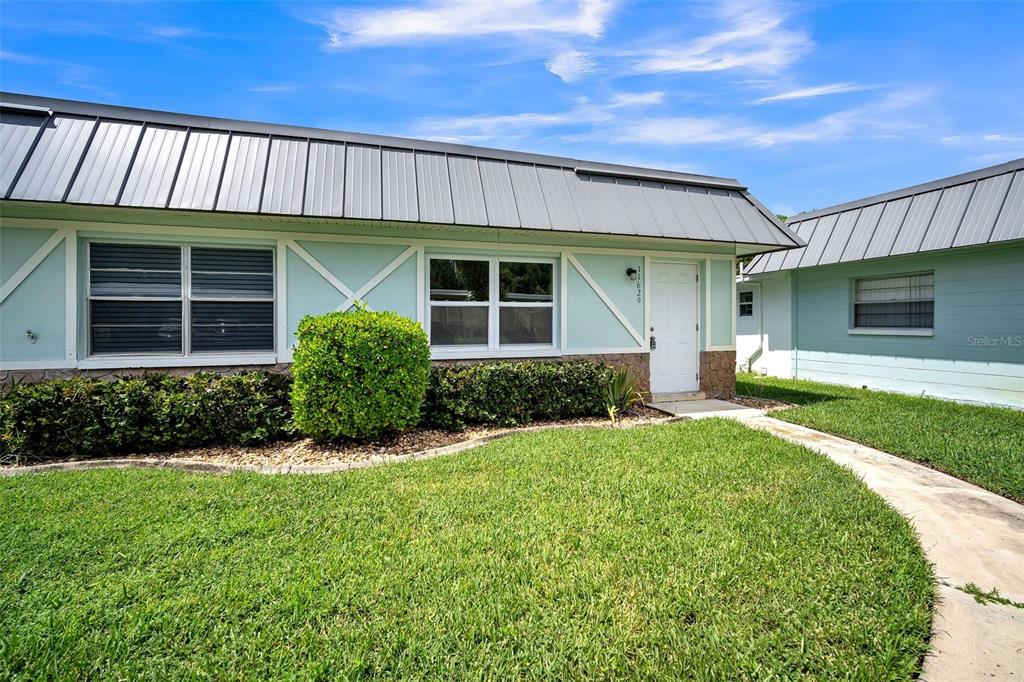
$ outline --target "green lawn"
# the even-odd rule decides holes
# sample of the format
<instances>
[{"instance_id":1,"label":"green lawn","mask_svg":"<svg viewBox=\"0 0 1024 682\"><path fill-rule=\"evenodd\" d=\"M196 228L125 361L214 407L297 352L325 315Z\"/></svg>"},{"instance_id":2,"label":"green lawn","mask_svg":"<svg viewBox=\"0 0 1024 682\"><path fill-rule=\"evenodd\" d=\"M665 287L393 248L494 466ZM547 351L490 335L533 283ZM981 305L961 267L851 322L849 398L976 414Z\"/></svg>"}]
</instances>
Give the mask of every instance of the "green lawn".
<instances>
[{"instance_id":1,"label":"green lawn","mask_svg":"<svg viewBox=\"0 0 1024 682\"><path fill-rule=\"evenodd\" d=\"M916 673L928 639L933 591L931 573L908 523L846 470L805 449L728 421L710 420L624 430L579 429L524 434L453 456L325 476L200 475L158 470L99 470L0 478L0 678L349 678L369 676L444 679L748 678L837 677L908 679Z\"/></svg>"},{"instance_id":2,"label":"green lawn","mask_svg":"<svg viewBox=\"0 0 1024 682\"><path fill-rule=\"evenodd\" d=\"M1024 412L1011 409L960 404L948 401L806 381L768 377L752 374L738 374L737 392L742 395L769 398L796 404L800 407L773 412L772 416L856 441L929 466L1015 500L1024 502Z\"/></svg>"}]
</instances>

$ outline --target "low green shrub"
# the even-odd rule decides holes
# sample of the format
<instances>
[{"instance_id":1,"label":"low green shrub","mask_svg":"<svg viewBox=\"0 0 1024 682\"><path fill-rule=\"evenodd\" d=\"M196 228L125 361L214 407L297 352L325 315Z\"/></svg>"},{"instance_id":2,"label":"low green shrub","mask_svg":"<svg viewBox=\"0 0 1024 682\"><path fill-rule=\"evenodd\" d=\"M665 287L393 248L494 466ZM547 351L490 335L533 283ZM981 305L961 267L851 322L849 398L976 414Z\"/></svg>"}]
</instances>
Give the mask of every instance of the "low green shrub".
<instances>
[{"instance_id":1,"label":"low green shrub","mask_svg":"<svg viewBox=\"0 0 1024 682\"><path fill-rule=\"evenodd\" d=\"M16 386L0 400L0 463L75 457L91 457L130 452L141 452L216 444L251 445L285 437L292 433L289 397L290 379L286 376L261 371L227 376L199 373L184 377L155 374L111 381L82 378L63 379Z\"/></svg>"},{"instance_id":2,"label":"low green shrub","mask_svg":"<svg viewBox=\"0 0 1024 682\"><path fill-rule=\"evenodd\" d=\"M638 405L643 403L643 395L638 389L636 383L625 369L616 369L607 385L605 395L605 409L613 425L621 415L632 411Z\"/></svg>"},{"instance_id":3,"label":"low green shrub","mask_svg":"<svg viewBox=\"0 0 1024 682\"><path fill-rule=\"evenodd\" d=\"M427 387L430 368L430 354L427 336L419 324L394 312L372 312L363 307L347 312L334 312L318 316L306 316L299 324L292 368L294 382L292 397L295 424L304 433L321 441L344 438L369 439L417 425L420 419L420 410Z\"/></svg>"},{"instance_id":4,"label":"low green shrub","mask_svg":"<svg viewBox=\"0 0 1024 682\"><path fill-rule=\"evenodd\" d=\"M485 424L508 426L527 424L533 421L577 418L604 415L606 389L612 377L612 370L604 365L583 361L533 361L513 362L502 361L462 365L447 365L433 368L424 408L424 424L449 430L460 430L470 425Z\"/></svg>"}]
</instances>

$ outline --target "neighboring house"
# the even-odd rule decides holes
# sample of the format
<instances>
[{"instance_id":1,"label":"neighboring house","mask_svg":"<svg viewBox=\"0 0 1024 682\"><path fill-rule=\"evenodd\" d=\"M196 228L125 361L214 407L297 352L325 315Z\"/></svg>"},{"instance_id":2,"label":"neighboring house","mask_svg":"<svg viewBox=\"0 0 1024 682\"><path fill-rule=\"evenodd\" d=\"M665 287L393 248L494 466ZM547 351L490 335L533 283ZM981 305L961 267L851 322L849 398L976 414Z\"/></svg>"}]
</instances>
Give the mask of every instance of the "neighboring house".
<instances>
[{"instance_id":1,"label":"neighboring house","mask_svg":"<svg viewBox=\"0 0 1024 682\"><path fill-rule=\"evenodd\" d=\"M435 360L585 357L627 366L656 392L732 393L735 376L735 258L803 245L735 180L424 141L209 118L4 93L0 147L0 368L4 383L77 373L120 373L137 368L279 366L290 362L298 321L306 315L347 309L360 299L373 309L392 309L425 325Z\"/></svg>"},{"instance_id":2,"label":"neighboring house","mask_svg":"<svg viewBox=\"0 0 1024 682\"><path fill-rule=\"evenodd\" d=\"M1024 159L792 217L789 224L808 245L804 248L758 256L746 266L738 286L737 359L740 367L782 377L792 377L961 400L1024 407Z\"/></svg>"}]
</instances>

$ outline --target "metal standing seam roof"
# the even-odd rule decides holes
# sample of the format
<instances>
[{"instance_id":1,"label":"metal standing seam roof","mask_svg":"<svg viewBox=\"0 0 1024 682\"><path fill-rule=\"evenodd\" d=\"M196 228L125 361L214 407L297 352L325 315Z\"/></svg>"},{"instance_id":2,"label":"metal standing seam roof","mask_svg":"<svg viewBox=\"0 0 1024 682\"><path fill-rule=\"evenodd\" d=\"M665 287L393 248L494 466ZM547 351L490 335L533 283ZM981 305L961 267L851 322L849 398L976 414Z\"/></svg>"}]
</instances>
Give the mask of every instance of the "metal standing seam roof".
<instances>
[{"instance_id":1,"label":"metal standing seam roof","mask_svg":"<svg viewBox=\"0 0 1024 682\"><path fill-rule=\"evenodd\" d=\"M787 223L808 246L784 252L765 253L755 258L743 271L749 275L853 261L1024 239L1024 158L1002 164L795 216Z\"/></svg>"},{"instance_id":2,"label":"metal standing seam roof","mask_svg":"<svg viewBox=\"0 0 1024 682\"><path fill-rule=\"evenodd\" d=\"M788 249L804 244L736 180L445 143L194 116L0 92L0 199L278 215L397 221L659 237L744 244L753 252Z\"/></svg>"}]
</instances>

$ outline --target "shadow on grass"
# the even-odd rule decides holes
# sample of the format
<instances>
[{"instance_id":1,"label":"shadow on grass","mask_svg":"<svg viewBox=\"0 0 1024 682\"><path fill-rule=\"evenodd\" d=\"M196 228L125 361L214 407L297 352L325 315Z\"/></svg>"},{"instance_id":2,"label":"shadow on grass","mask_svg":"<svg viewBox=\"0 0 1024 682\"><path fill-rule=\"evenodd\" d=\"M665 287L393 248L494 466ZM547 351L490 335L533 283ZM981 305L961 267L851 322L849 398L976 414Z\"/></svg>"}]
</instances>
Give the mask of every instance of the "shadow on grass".
<instances>
[{"instance_id":1,"label":"shadow on grass","mask_svg":"<svg viewBox=\"0 0 1024 682\"><path fill-rule=\"evenodd\" d=\"M835 401L848 401L854 397L828 391L775 385L756 380L745 379L738 377L736 387L737 394L753 397L779 401L799 405L807 405Z\"/></svg>"}]
</instances>

